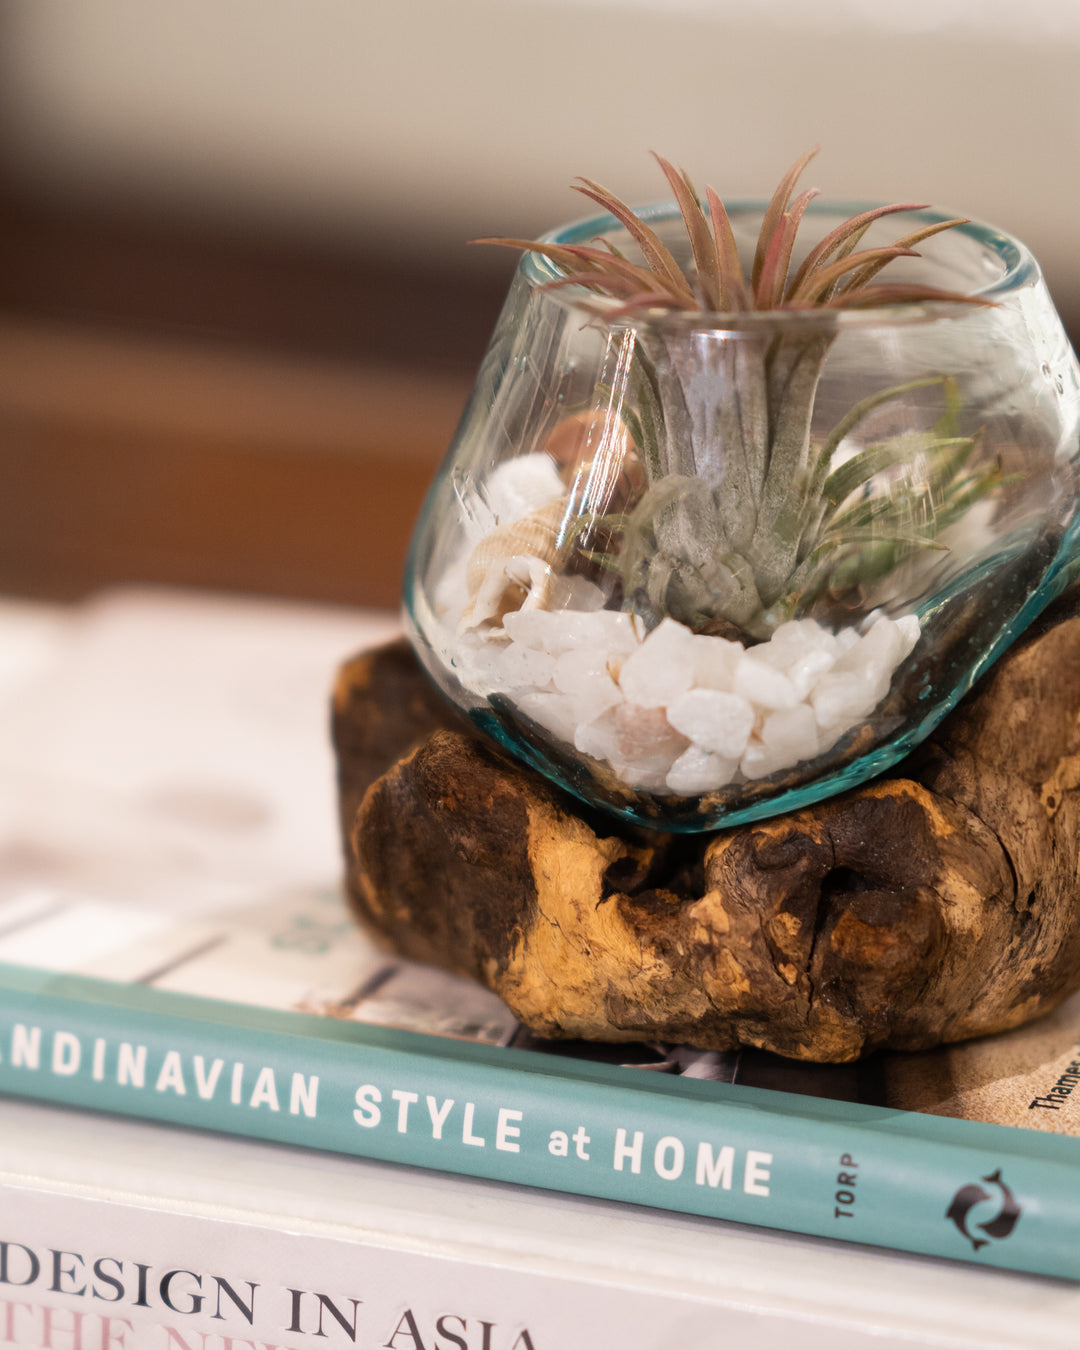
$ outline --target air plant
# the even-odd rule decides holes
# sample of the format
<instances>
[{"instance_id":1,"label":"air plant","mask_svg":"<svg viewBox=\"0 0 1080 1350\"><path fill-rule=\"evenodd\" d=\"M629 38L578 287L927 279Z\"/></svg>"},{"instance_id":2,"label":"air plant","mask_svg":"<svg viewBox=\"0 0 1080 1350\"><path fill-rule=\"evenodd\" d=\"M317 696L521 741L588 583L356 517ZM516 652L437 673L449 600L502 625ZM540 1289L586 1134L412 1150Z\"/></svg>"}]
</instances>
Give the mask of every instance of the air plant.
<instances>
[{"instance_id":1,"label":"air plant","mask_svg":"<svg viewBox=\"0 0 1080 1350\"><path fill-rule=\"evenodd\" d=\"M920 202L870 208L838 224L793 265L799 227L817 189L795 190L814 151L808 152L784 175L765 211L749 275L745 275L728 214L713 187L701 199L687 174L656 155L674 195L690 247L686 267L647 223L612 192L587 179L574 187L620 222L641 254L633 259L604 237L583 245L503 238L479 240L542 254L562 272L547 288L582 287L596 296L608 324L624 319L635 338L629 388L618 409L644 469L645 487L619 514L596 515L595 504L581 499L577 526L566 531L567 547L619 575L625 603L652 624L669 615L699 631L724 633L750 642L767 639L777 624L842 592L864 593L916 551L938 548L937 535L1001 480L995 467L979 463L977 436L958 436L959 402L952 377L940 373L874 393L853 407L823 440L811 436L818 381L838 328L827 317L842 310L916 303L982 304L974 297L925 285L878 280L883 269L932 236L967 222L956 218L928 223L888 244L858 248L869 227L884 216L924 209ZM932 431L914 431L873 442L839 462L839 445L877 408L916 389L939 385L945 410ZM923 467L922 489L903 493L888 490L887 475L915 454ZM753 325L747 315L793 314L816 310L819 321Z\"/></svg>"}]
</instances>

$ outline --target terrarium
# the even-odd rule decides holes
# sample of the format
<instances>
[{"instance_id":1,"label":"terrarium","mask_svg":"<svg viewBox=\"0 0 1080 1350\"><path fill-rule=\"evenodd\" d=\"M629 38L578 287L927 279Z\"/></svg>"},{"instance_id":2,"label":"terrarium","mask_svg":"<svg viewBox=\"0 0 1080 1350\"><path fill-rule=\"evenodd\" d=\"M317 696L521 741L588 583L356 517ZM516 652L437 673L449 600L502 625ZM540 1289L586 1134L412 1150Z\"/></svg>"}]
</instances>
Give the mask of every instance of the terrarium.
<instances>
[{"instance_id":1,"label":"terrarium","mask_svg":"<svg viewBox=\"0 0 1080 1350\"><path fill-rule=\"evenodd\" d=\"M479 729L587 803L665 830L708 830L786 811L868 780L909 752L1079 569L1080 373L1033 256L1007 233L919 205L836 206L795 190L805 159L791 169L770 202L722 202L661 159L676 201L634 211L593 182L580 186L604 211L534 241L498 240L522 249L521 262L453 446L431 490L415 534L406 583L406 622L427 672Z\"/></svg>"}]
</instances>

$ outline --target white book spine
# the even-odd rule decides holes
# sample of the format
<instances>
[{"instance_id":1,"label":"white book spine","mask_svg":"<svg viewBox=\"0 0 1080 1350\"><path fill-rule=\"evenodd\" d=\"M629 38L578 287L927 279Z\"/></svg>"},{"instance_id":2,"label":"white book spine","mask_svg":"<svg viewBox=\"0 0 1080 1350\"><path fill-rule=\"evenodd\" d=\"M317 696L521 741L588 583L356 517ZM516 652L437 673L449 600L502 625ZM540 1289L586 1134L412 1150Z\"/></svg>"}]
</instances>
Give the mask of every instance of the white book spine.
<instances>
[{"instance_id":1,"label":"white book spine","mask_svg":"<svg viewBox=\"0 0 1080 1350\"><path fill-rule=\"evenodd\" d=\"M864 1333L767 1313L603 1284L574 1274L531 1271L449 1252L421 1252L259 1225L9 1185L3 1188L0 1248L0 1344L32 1350L300 1350L354 1346L406 1350L663 1350L673 1347L750 1346L779 1350L794 1341L807 1350L852 1350L864 1344ZM879 1332L874 1343L883 1350L912 1344Z\"/></svg>"},{"instance_id":2,"label":"white book spine","mask_svg":"<svg viewBox=\"0 0 1080 1350\"><path fill-rule=\"evenodd\" d=\"M487 1182L0 1098L0 1346L26 1350L472 1350L863 1350L1013 1350L1022 1345L1071 1345L1080 1310L1080 1286L980 1268Z\"/></svg>"}]
</instances>

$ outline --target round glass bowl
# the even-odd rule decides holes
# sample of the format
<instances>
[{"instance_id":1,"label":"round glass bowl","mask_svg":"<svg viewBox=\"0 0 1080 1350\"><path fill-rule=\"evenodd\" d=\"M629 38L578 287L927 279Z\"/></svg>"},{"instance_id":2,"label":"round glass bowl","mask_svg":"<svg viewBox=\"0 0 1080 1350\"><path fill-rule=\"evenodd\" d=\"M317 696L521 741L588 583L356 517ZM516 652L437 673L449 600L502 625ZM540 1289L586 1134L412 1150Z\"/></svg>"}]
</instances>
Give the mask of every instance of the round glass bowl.
<instances>
[{"instance_id":1,"label":"round glass bowl","mask_svg":"<svg viewBox=\"0 0 1080 1350\"><path fill-rule=\"evenodd\" d=\"M1035 261L1019 241L971 222L933 237L919 257L892 261L887 278L963 292L984 303L925 302L866 309L813 309L721 315L650 311L643 316L576 286L549 287L561 273L542 256L524 255L458 432L416 528L405 584L406 618L413 644L431 677L481 730L575 796L626 820L667 830L710 830L778 813L839 792L887 769L921 741L971 684L1080 569L1080 372ZM629 254L634 244L611 216L596 216L545 237L559 244L604 237ZM803 253L857 207L814 203L803 224ZM682 222L672 205L640 212L678 257L687 253ZM728 207L739 248L751 255L765 205L749 202ZM898 217L888 228L905 232L946 217L929 210Z\"/></svg>"}]
</instances>

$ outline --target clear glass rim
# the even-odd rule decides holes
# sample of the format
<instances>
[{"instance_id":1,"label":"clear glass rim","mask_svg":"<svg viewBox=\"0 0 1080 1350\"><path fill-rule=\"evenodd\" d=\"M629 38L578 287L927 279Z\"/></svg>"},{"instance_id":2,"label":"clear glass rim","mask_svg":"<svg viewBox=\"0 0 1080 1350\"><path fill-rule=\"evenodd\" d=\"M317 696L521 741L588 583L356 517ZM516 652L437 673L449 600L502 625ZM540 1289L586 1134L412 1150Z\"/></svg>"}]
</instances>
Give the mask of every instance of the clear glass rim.
<instances>
[{"instance_id":1,"label":"clear glass rim","mask_svg":"<svg viewBox=\"0 0 1080 1350\"><path fill-rule=\"evenodd\" d=\"M921 301L900 303L862 309L771 310L723 313L654 310L618 319L619 326L639 328L678 328L719 332L836 331L852 328L881 328L960 318L980 311L980 307L944 302ZM1001 305L1017 292L1042 281L1039 265L1025 245L1013 236L985 222L967 220L949 233L969 238L1000 261L1003 274L985 285L964 292L994 305ZM542 235L538 243L583 244L606 232L625 229L610 213L601 213L563 224ZM552 299L588 316L593 322L618 308L618 302L570 285L546 292ZM526 252L521 259L520 272L533 286L541 286L564 276L555 264L541 254ZM812 201L806 214L847 218L876 207L881 203L822 200ZM676 203L667 201L632 208L645 223L653 225L680 218ZM957 218L955 213L932 207L899 213L891 219L925 225ZM751 199L724 203L730 218L763 214L769 203Z\"/></svg>"}]
</instances>

